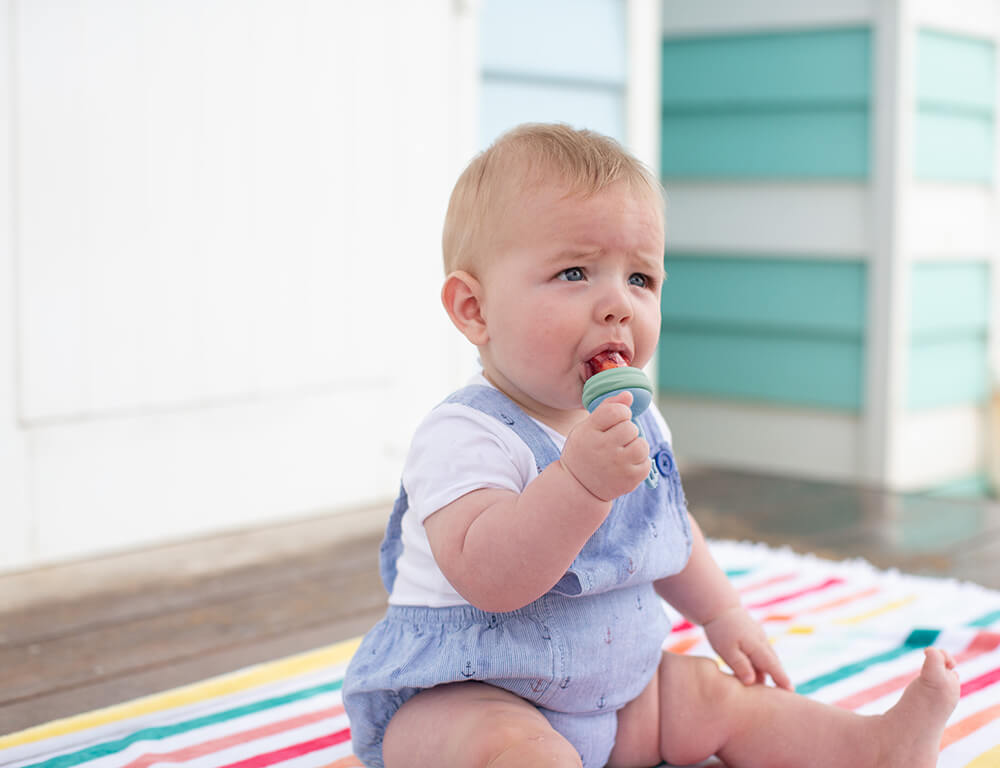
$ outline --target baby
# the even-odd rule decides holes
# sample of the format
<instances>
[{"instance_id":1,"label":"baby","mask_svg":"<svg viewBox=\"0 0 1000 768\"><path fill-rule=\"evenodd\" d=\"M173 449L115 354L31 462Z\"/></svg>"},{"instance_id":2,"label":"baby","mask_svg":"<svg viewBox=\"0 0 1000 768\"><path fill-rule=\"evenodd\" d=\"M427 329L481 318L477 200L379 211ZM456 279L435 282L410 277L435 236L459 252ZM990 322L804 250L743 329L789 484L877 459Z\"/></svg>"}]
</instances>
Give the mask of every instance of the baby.
<instances>
[{"instance_id":1,"label":"baby","mask_svg":"<svg viewBox=\"0 0 1000 768\"><path fill-rule=\"evenodd\" d=\"M366 765L394 768L477 766L647 766L694 763L715 754L732 766L935 766L942 729L959 696L953 658L938 649L928 649L922 669L896 706L882 716L864 717L798 696L766 639L709 553L700 529L687 511L664 420L653 405L633 423L628 392L611 396L590 413L580 403L584 381L609 363L641 367L650 362L659 337L664 244L663 193L654 175L610 138L560 125L525 125L508 132L470 164L455 185L445 222L443 303L453 323L478 350L483 372L433 410L416 431L381 551L382 576L390 595L386 617L364 638L345 676L344 697L356 752ZM733 674L722 672L714 661L662 652L669 625L660 597L698 625Z\"/></svg>"}]
</instances>

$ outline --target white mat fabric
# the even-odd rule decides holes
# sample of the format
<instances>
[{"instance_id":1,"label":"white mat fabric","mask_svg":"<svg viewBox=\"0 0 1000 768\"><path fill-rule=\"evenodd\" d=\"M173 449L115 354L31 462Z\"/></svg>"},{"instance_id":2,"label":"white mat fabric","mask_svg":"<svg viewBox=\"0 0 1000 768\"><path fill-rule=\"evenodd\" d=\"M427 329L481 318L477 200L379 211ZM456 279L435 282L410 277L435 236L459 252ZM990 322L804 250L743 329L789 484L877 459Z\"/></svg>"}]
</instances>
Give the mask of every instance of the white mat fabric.
<instances>
[{"instance_id":1,"label":"white mat fabric","mask_svg":"<svg viewBox=\"0 0 1000 768\"><path fill-rule=\"evenodd\" d=\"M862 561L834 562L751 544L714 541L711 548L755 617L761 621L799 691L813 698L864 713L882 712L894 703L922 664L924 647L931 644L949 650L957 660L963 694L944 735L940 768L1000 768L1000 593L967 583L914 577L875 569ZM351 750L349 726L339 697L345 667L358 642L354 640L273 662L156 695L0 737L0 766L15 768L111 768L179 765L206 768L355 768L360 765ZM715 657L700 631L678 618L665 646L671 651Z\"/></svg>"}]
</instances>

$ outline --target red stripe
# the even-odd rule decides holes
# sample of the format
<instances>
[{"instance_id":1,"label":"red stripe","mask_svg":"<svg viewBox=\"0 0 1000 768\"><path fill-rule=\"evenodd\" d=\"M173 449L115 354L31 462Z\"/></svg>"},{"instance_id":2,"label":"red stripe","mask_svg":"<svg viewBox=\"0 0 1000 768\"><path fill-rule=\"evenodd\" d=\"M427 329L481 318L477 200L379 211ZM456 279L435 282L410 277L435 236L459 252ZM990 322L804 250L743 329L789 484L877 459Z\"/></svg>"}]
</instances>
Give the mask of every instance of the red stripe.
<instances>
[{"instance_id":1,"label":"red stripe","mask_svg":"<svg viewBox=\"0 0 1000 768\"><path fill-rule=\"evenodd\" d=\"M966 682L961 685L960 694L963 697L987 687L1000 680L1000 667L993 670Z\"/></svg>"},{"instance_id":2,"label":"red stripe","mask_svg":"<svg viewBox=\"0 0 1000 768\"><path fill-rule=\"evenodd\" d=\"M919 675L919 670L914 670L897 676L835 702L836 706L851 710L855 710L864 705L904 687ZM964 663L981 655L995 651L1000 645L1000 634L993 632L979 632L962 652L955 656L956 664Z\"/></svg>"},{"instance_id":3,"label":"red stripe","mask_svg":"<svg viewBox=\"0 0 1000 768\"><path fill-rule=\"evenodd\" d=\"M747 606L748 609L759 609L796 599L796 598L824 590L832 586L836 586L844 583L844 579L839 577L832 577L821 583L790 593L758 603ZM672 628L671 632L678 632L685 631L694 627L690 622L684 621Z\"/></svg>"},{"instance_id":4,"label":"red stripe","mask_svg":"<svg viewBox=\"0 0 1000 768\"><path fill-rule=\"evenodd\" d=\"M324 719L336 717L344 713L343 704L334 707L308 713L214 739L166 753L145 753L122 768L145 768L155 763L178 763L185 762L241 744L275 735L290 730L314 723Z\"/></svg>"},{"instance_id":5,"label":"red stripe","mask_svg":"<svg viewBox=\"0 0 1000 768\"><path fill-rule=\"evenodd\" d=\"M262 768L339 744L347 741L350 737L350 728L312 740L289 746L285 748L256 756L221 767L223 768Z\"/></svg>"},{"instance_id":6,"label":"red stripe","mask_svg":"<svg viewBox=\"0 0 1000 768\"><path fill-rule=\"evenodd\" d=\"M832 577L823 582L801 590L748 606L749 609L759 609L795 599L799 597L821 591L833 586L839 585L844 583L844 579L837 577Z\"/></svg>"}]
</instances>

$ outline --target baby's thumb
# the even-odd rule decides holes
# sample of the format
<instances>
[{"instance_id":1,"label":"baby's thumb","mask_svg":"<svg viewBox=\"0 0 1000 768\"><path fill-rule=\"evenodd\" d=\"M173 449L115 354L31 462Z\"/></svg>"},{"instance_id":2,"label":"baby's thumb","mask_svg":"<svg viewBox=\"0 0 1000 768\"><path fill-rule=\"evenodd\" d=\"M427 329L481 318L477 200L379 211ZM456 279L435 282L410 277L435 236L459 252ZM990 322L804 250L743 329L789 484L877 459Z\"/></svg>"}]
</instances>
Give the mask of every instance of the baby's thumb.
<instances>
[{"instance_id":1,"label":"baby's thumb","mask_svg":"<svg viewBox=\"0 0 1000 768\"><path fill-rule=\"evenodd\" d=\"M606 398L603 402L620 403L630 407L634 399L631 392L627 390L622 390Z\"/></svg>"}]
</instances>

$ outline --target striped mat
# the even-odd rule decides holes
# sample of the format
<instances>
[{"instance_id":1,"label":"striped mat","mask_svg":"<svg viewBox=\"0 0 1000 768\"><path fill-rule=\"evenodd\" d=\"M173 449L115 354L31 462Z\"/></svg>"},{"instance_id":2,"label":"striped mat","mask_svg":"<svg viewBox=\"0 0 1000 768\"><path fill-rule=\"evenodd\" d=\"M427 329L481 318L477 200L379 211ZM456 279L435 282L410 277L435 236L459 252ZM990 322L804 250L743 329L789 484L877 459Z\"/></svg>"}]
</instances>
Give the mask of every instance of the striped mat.
<instances>
[{"instance_id":1,"label":"striped mat","mask_svg":"<svg viewBox=\"0 0 1000 768\"><path fill-rule=\"evenodd\" d=\"M959 768L1000 768L1000 593L969 584L920 578L877 570L862 562L832 562L748 544L712 542L713 551L742 595L745 604L764 625L798 690L812 698L865 713L880 712L891 706L922 663L922 648L931 644L947 649L957 658L962 697L945 731L939 766ZM209 768L350 768L361 765L352 754L349 725L341 703L342 676L357 643L356 639L247 669L174 690L0 737L0 765L12 768L111 768L179 765ZM679 653L713 655L699 630L677 618L666 648Z\"/></svg>"}]
</instances>

